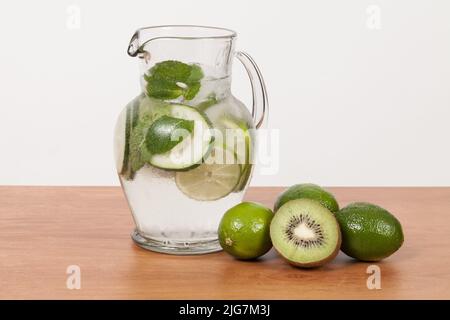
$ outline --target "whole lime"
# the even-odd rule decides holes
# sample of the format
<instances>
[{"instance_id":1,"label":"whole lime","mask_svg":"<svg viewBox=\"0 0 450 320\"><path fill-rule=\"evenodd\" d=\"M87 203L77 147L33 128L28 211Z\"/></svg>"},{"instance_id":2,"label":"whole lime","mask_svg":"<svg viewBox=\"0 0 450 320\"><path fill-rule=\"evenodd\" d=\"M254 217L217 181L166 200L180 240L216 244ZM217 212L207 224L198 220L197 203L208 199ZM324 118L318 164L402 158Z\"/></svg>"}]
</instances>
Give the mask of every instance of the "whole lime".
<instances>
[{"instance_id":1,"label":"whole lime","mask_svg":"<svg viewBox=\"0 0 450 320\"><path fill-rule=\"evenodd\" d=\"M378 261L389 256L399 249L403 243L404 237L400 222L388 211L376 205L363 202L357 202L347 206L335 214L341 228L342 236L342 241L341 250L349 256L362 261Z\"/></svg>"},{"instance_id":2,"label":"whole lime","mask_svg":"<svg viewBox=\"0 0 450 320\"><path fill-rule=\"evenodd\" d=\"M258 203L252 202L242 202L228 210L223 216L218 229L219 241L224 251L239 259L245 260L258 258L268 252L272 247L272 243L270 237L270 224L273 217L273 212L268 208Z\"/></svg>"},{"instance_id":3,"label":"whole lime","mask_svg":"<svg viewBox=\"0 0 450 320\"><path fill-rule=\"evenodd\" d=\"M329 192L319 186L315 184L307 183L297 184L292 186L279 195L275 203L274 208L275 212L283 205L287 202L292 200L299 199L309 199L314 200L318 202L329 210L334 213L338 211L339 207L338 203L333 195Z\"/></svg>"}]
</instances>

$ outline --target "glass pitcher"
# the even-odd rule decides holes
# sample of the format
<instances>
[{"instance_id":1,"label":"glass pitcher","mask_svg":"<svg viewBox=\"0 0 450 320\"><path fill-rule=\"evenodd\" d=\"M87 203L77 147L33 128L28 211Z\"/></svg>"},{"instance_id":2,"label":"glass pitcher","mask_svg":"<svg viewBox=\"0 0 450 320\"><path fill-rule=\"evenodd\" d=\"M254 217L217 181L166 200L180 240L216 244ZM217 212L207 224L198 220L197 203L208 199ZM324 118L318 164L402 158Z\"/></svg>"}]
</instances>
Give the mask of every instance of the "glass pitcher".
<instances>
[{"instance_id":1,"label":"glass pitcher","mask_svg":"<svg viewBox=\"0 0 450 320\"><path fill-rule=\"evenodd\" d=\"M114 149L117 171L136 226L131 238L140 246L153 251L176 254L196 254L220 251L217 232L220 220L225 211L241 201L251 178L254 160L255 137L254 130L261 126L267 116L267 94L261 73L252 58L247 53L234 51L236 32L227 29L199 26L179 26L142 27L133 35L128 48L128 55L139 59L142 92L128 104L120 114L115 128ZM230 91L233 56L242 62L250 78L253 94L252 114Z\"/></svg>"}]
</instances>

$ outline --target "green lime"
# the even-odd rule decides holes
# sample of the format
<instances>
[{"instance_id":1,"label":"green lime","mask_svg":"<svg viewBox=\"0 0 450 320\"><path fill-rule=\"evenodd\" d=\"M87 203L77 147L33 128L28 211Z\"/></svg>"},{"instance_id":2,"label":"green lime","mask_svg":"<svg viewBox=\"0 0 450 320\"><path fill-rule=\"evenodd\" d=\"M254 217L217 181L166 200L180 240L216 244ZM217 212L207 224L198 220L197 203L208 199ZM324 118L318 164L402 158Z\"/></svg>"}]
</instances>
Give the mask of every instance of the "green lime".
<instances>
[{"instance_id":1,"label":"green lime","mask_svg":"<svg viewBox=\"0 0 450 320\"><path fill-rule=\"evenodd\" d=\"M215 145L205 163L193 169L186 171L180 171L176 173L175 180L178 188L186 195L191 198L196 200L207 201L217 200L226 196L234 190L240 178L241 172L241 166L235 161L235 156L231 151ZM226 159L232 159L231 161Z\"/></svg>"},{"instance_id":2,"label":"green lime","mask_svg":"<svg viewBox=\"0 0 450 320\"><path fill-rule=\"evenodd\" d=\"M324 206L333 213L339 211L339 206L334 196L329 192L317 185L308 183L300 184L294 185L286 190L278 196L274 206L274 211L276 211L283 205L287 202L291 200L297 199L301 199L305 198L317 201Z\"/></svg>"},{"instance_id":3,"label":"green lime","mask_svg":"<svg viewBox=\"0 0 450 320\"><path fill-rule=\"evenodd\" d=\"M187 120L164 115L152 123L147 132L145 141L146 141L148 151L153 154L160 154L169 151L182 141L187 136L192 133L194 126L194 120Z\"/></svg>"},{"instance_id":4,"label":"green lime","mask_svg":"<svg viewBox=\"0 0 450 320\"><path fill-rule=\"evenodd\" d=\"M342 233L342 243L341 250L349 256L362 261L378 261L389 256L399 249L403 243L404 237L400 222L388 211L376 205L362 202L357 202L349 205L337 212L336 217L340 225Z\"/></svg>"},{"instance_id":5,"label":"green lime","mask_svg":"<svg viewBox=\"0 0 450 320\"><path fill-rule=\"evenodd\" d=\"M265 254L271 249L272 245L270 237L270 224L273 217L273 212L268 208L260 204L252 202L243 202L228 210L223 216L218 229L219 241L224 251L239 259L255 259Z\"/></svg>"},{"instance_id":6,"label":"green lime","mask_svg":"<svg viewBox=\"0 0 450 320\"><path fill-rule=\"evenodd\" d=\"M128 142L131 129L130 127L131 121L131 109L130 104L134 103L134 99L133 102L128 105L124 108L120 114L116 123L115 130L114 151L115 149L116 166L117 170L122 176L126 176L128 169L129 146Z\"/></svg>"},{"instance_id":7,"label":"green lime","mask_svg":"<svg viewBox=\"0 0 450 320\"><path fill-rule=\"evenodd\" d=\"M247 184L251 176L252 170L252 165L250 160L251 152L251 144L252 140L248 126L244 121L240 120L232 119L228 117L223 117L220 121L221 126L223 126L225 130L231 130L233 132L225 131L225 134L231 134L227 142L226 136L224 142L227 148L234 150L237 155L238 161L242 167L242 174L239 182L236 188L235 192L239 192L243 190Z\"/></svg>"},{"instance_id":8,"label":"green lime","mask_svg":"<svg viewBox=\"0 0 450 320\"><path fill-rule=\"evenodd\" d=\"M210 122L206 115L192 107L178 104L170 104L167 108L170 114L162 116L154 121L148 129L145 141L146 159L148 163L156 167L168 170L183 170L197 166L207 156L211 149L214 139L212 135L211 126Z\"/></svg>"},{"instance_id":9,"label":"green lime","mask_svg":"<svg viewBox=\"0 0 450 320\"><path fill-rule=\"evenodd\" d=\"M220 124L225 130L224 143L229 150L234 150L238 157L238 162L244 165L249 163L250 152L250 145L251 139L249 131L247 125L243 121L233 120L227 117L220 120ZM228 131L229 137L226 136Z\"/></svg>"}]
</instances>

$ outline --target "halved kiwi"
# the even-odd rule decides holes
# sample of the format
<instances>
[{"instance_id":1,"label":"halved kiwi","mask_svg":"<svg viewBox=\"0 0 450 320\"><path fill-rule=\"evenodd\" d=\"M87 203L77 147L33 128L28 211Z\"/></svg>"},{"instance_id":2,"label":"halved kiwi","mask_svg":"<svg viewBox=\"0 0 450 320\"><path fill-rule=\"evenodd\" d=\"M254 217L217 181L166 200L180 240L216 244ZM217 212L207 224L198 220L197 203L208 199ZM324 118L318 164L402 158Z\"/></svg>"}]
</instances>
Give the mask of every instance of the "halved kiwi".
<instances>
[{"instance_id":1,"label":"halved kiwi","mask_svg":"<svg viewBox=\"0 0 450 320\"><path fill-rule=\"evenodd\" d=\"M320 266L330 261L335 258L339 251L341 243L341 235L338 223L334 215L326 208L314 200L306 199L296 199L288 202L281 206L276 213L271 223L270 230L270 235L275 249L290 263L296 266L303 267L315 267Z\"/></svg>"}]
</instances>

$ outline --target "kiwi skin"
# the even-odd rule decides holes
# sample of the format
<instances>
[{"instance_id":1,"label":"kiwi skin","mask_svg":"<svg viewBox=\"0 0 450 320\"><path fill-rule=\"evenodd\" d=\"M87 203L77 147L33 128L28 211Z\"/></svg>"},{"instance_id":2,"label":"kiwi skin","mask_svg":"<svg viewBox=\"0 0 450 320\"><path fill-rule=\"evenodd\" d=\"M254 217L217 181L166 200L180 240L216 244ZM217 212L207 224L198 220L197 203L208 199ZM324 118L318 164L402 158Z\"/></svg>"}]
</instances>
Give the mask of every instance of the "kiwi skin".
<instances>
[{"instance_id":1,"label":"kiwi skin","mask_svg":"<svg viewBox=\"0 0 450 320\"><path fill-rule=\"evenodd\" d=\"M283 205L288 202L292 200L304 198L314 200L319 202L323 206L333 213L337 212L339 209L339 205L333 194L329 192L321 187L315 184L309 183L304 183L300 184L297 184L290 187L281 193L277 198L274 205L274 213Z\"/></svg>"}]
</instances>

